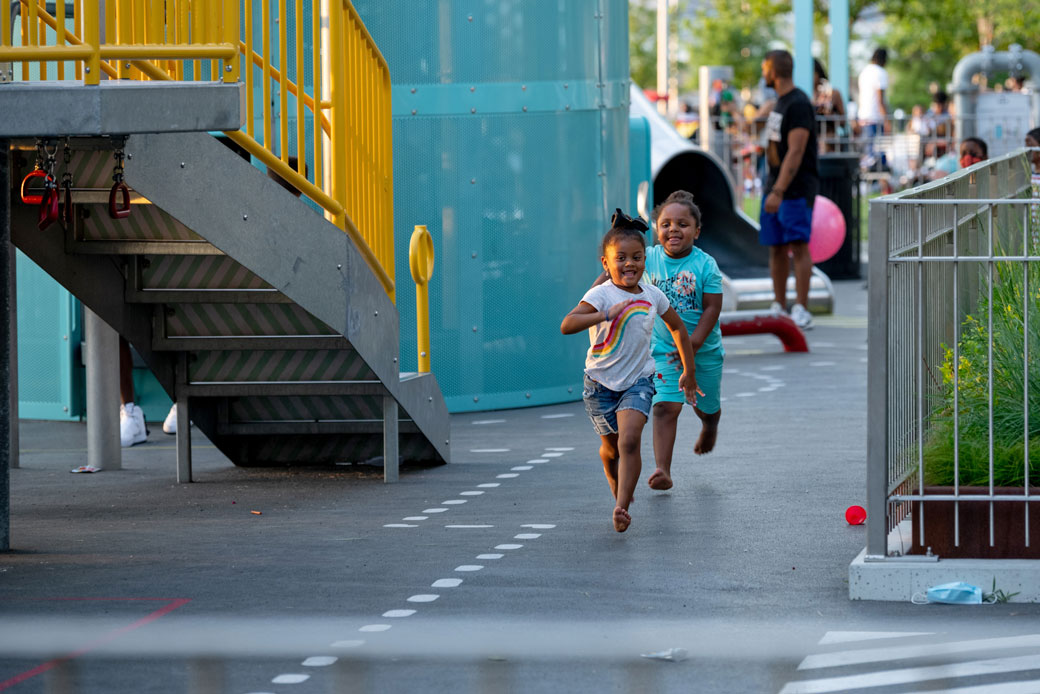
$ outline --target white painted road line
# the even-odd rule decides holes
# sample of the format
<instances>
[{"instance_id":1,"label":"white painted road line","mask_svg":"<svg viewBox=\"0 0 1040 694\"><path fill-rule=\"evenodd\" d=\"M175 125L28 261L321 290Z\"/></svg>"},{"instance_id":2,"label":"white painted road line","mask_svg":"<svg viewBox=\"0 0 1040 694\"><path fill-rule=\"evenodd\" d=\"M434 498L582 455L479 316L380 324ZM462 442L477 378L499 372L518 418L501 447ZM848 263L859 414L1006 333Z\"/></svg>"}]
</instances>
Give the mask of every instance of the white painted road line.
<instances>
[{"instance_id":1,"label":"white painted road line","mask_svg":"<svg viewBox=\"0 0 1040 694\"><path fill-rule=\"evenodd\" d=\"M277 684L295 684L304 682L310 678L310 675L304 674L281 674L272 679L271 682Z\"/></svg>"},{"instance_id":2,"label":"white painted road line","mask_svg":"<svg viewBox=\"0 0 1040 694\"><path fill-rule=\"evenodd\" d=\"M396 609L394 610L389 610L381 615L385 618L402 618L414 615L416 612L416 610L410 609Z\"/></svg>"},{"instance_id":3,"label":"white painted road line","mask_svg":"<svg viewBox=\"0 0 1040 694\"><path fill-rule=\"evenodd\" d=\"M460 492L460 496L477 496L481 495L485 493L484 491L472 490Z\"/></svg>"},{"instance_id":4,"label":"white painted road line","mask_svg":"<svg viewBox=\"0 0 1040 694\"><path fill-rule=\"evenodd\" d=\"M542 464L547 463L550 461L548 459L540 458L536 459L534 459L526 461L527 464Z\"/></svg>"},{"instance_id":5,"label":"white painted road line","mask_svg":"<svg viewBox=\"0 0 1040 694\"><path fill-rule=\"evenodd\" d=\"M520 527L526 528L537 529L552 529L556 527L554 524L524 524Z\"/></svg>"},{"instance_id":6,"label":"white painted road line","mask_svg":"<svg viewBox=\"0 0 1040 694\"><path fill-rule=\"evenodd\" d=\"M361 632L381 632L389 630L392 626L388 624L370 624L360 627L359 630Z\"/></svg>"},{"instance_id":7,"label":"white painted road line","mask_svg":"<svg viewBox=\"0 0 1040 694\"><path fill-rule=\"evenodd\" d=\"M401 520L408 521L420 521L428 519L428 516L409 516L411 517L406 517Z\"/></svg>"},{"instance_id":8,"label":"white painted road line","mask_svg":"<svg viewBox=\"0 0 1040 694\"><path fill-rule=\"evenodd\" d=\"M458 587L463 581L462 579L454 578L445 578L436 580L430 587L439 588L451 588Z\"/></svg>"},{"instance_id":9,"label":"white painted road line","mask_svg":"<svg viewBox=\"0 0 1040 694\"><path fill-rule=\"evenodd\" d=\"M923 636L929 636L934 634L934 632L887 632L865 631L829 631L818 641L819 645L824 645L862 641Z\"/></svg>"},{"instance_id":10,"label":"white painted road line","mask_svg":"<svg viewBox=\"0 0 1040 694\"><path fill-rule=\"evenodd\" d=\"M336 641L330 644L330 648L337 648L350 649L357 648L365 644L365 641L360 639L351 639L349 640L344 640Z\"/></svg>"},{"instance_id":11,"label":"white painted road line","mask_svg":"<svg viewBox=\"0 0 1040 694\"><path fill-rule=\"evenodd\" d=\"M505 474L500 474L496 476L496 478L503 479L509 479L518 477L520 475L517 473L503 473Z\"/></svg>"},{"instance_id":12,"label":"white painted road line","mask_svg":"<svg viewBox=\"0 0 1040 694\"><path fill-rule=\"evenodd\" d=\"M514 536L514 539L522 539L526 540L531 539L537 539L542 535L539 533L521 533Z\"/></svg>"},{"instance_id":13,"label":"white painted road line","mask_svg":"<svg viewBox=\"0 0 1040 694\"><path fill-rule=\"evenodd\" d=\"M785 367L782 365L768 365L760 368L761 371L776 371L783 370Z\"/></svg>"},{"instance_id":14,"label":"white painted road line","mask_svg":"<svg viewBox=\"0 0 1040 694\"><path fill-rule=\"evenodd\" d=\"M949 680L956 677L965 677L1027 671L1040 668L1040 654L1016 657L991 659L913 668L907 668L855 675L834 677L787 683L779 694L821 694L833 692L843 692L857 688L889 686L934 680Z\"/></svg>"},{"instance_id":15,"label":"white painted road line","mask_svg":"<svg viewBox=\"0 0 1040 694\"><path fill-rule=\"evenodd\" d=\"M476 559L485 560L489 560L500 559L505 555L498 553L488 553L477 555Z\"/></svg>"},{"instance_id":16,"label":"white painted road line","mask_svg":"<svg viewBox=\"0 0 1040 694\"><path fill-rule=\"evenodd\" d=\"M755 395L755 393L753 392L743 392L739 393L736 393L735 396L738 397L750 397Z\"/></svg>"},{"instance_id":17,"label":"white painted road line","mask_svg":"<svg viewBox=\"0 0 1040 694\"><path fill-rule=\"evenodd\" d=\"M460 529L481 529L492 528L495 526L488 524L450 524L444 526L445 528Z\"/></svg>"},{"instance_id":18,"label":"white painted road line","mask_svg":"<svg viewBox=\"0 0 1040 694\"><path fill-rule=\"evenodd\" d=\"M810 362L809 366L814 367L821 367L834 366L836 363L832 361L819 361L815 362Z\"/></svg>"},{"instance_id":19,"label":"white painted road line","mask_svg":"<svg viewBox=\"0 0 1040 694\"><path fill-rule=\"evenodd\" d=\"M411 596L407 599L408 602L419 603L427 603L432 602L437 600L440 596L436 594L419 594Z\"/></svg>"},{"instance_id":20,"label":"white painted road line","mask_svg":"<svg viewBox=\"0 0 1040 694\"><path fill-rule=\"evenodd\" d=\"M455 568L455 571L460 572L472 572L482 570L484 567L481 565L462 565Z\"/></svg>"},{"instance_id":21,"label":"white painted road line","mask_svg":"<svg viewBox=\"0 0 1040 694\"><path fill-rule=\"evenodd\" d=\"M532 470L534 466L528 465L521 465L519 466L515 466L511 468L511 470L516 471L525 471Z\"/></svg>"},{"instance_id":22,"label":"white painted road line","mask_svg":"<svg viewBox=\"0 0 1040 694\"><path fill-rule=\"evenodd\" d=\"M575 450L573 447L548 447L544 449L548 451L561 452L567 452Z\"/></svg>"},{"instance_id":23,"label":"white painted road line","mask_svg":"<svg viewBox=\"0 0 1040 694\"><path fill-rule=\"evenodd\" d=\"M512 550L521 548L524 546L521 544L501 544L494 547L494 549L505 550Z\"/></svg>"},{"instance_id":24,"label":"white painted road line","mask_svg":"<svg viewBox=\"0 0 1040 694\"><path fill-rule=\"evenodd\" d=\"M333 656L312 656L304 660L301 664L307 667L323 667L331 665L337 662L338 658Z\"/></svg>"},{"instance_id":25,"label":"white painted road line","mask_svg":"<svg viewBox=\"0 0 1040 694\"><path fill-rule=\"evenodd\" d=\"M542 454L543 459L544 458L550 458L559 457L563 455L563 454L564 453L556 451L558 452L547 452Z\"/></svg>"},{"instance_id":26,"label":"white painted road line","mask_svg":"<svg viewBox=\"0 0 1040 694\"><path fill-rule=\"evenodd\" d=\"M467 501L463 499L454 499L450 500L442 501L442 505L460 505L466 503Z\"/></svg>"},{"instance_id":27,"label":"white painted road line","mask_svg":"<svg viewBox=\"0 0 1040 694\"><path fill-rule=\"evenodd\" d=\"M484 483L478 485L477 484L478 488L496 488L500 486L502 485L499 483Z\"/></svg>"},{"instance_id":28,"label":"white painted road line","mask_svg":"<svg viewBox=\"0 0 1040 694\"><path fill-rule=\"evenodd\" d=\"M470 452L473 453L502 453L511 451L507 448L488 448L484 449L471 449Z\"/></svg>"},{"instance_id":29,"label":"white painted road line","mask_svg":"<svg viewBox=\"0 0 1040 694\"><path fill-rule=\"evenodd\" d=\"M444 512L448 510L447 508L431 508L427 509L423 509L422 513L427 514L431 514Z\"/></svg>"},{"instance_id":30,"label":"white painted road line","mask_svg":"<svg viewBox=\"0 0 1040 694\"><path fill-rule=\"evenodd\" d=\"M557 414L542 415L541 419L552 419L573 417L574 415L571 413L561 413Z\"/></svg>"},{"instance_id":31,"label":"white painted road line","mask_svg":"<svg viewBox=\"0 0 1040 694\"><path fill-rule=\"evenodd\" d=\"M995 684L987 684L938 690L930 690L931 694L1040 694L1040 680L1030 680L1028 681L1007 682Z\"/></svg>"},{"instance_id":32,"label":"white painted road line","mask_svg":"<svg viewBox=\"0 0 1040 694\"><path fill-rule=\"evenodd\" d=\"M398 523L393 523L389 524L384 524L383 527L388 528L414 528L419 526L414 524Z\"/></svg>"},{"instance_id":33,"label":"white painted road line","mask_svg":"<svg viewBox=\"0 0 1040 694\"><path fill-rule=\"evenodd\" d=\"M805 658L799 666L799 670L901 660L910 658L974 652L984 650L999 650L1006 653L1008 649L1019 648L1040 648L1040 633L1022 636L993 638L911 646L904 645L881 648L859 649L812 655Z\"/></svg>"},{"instance_id":34,"label":"white painted road line","mask_svg":"<svg viewBox=\"0 0 1040 694\"><path fill-rule=\"evenodd\" d=\"M486 425L503 423L507 421L504 419L490 419L488 420L479 420L471 422L471 424L476 425Z\"/></svg>"}]
</instances>

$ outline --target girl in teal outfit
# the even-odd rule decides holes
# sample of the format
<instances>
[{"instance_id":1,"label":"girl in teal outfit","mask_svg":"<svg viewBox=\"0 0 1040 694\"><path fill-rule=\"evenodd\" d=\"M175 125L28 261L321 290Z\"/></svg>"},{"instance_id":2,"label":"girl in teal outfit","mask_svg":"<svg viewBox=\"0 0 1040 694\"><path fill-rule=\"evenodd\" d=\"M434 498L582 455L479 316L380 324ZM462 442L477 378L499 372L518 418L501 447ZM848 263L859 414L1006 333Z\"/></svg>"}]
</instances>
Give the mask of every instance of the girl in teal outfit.
<instances>
[{"instance_id":1,"label":"girl in teal outfit","mask_svg":"<svg viewBox=\"0 0 1040 694\"><path fill-rule=\"evenodd\" d=\"M685 324L694 356L698 393L693 409L702 422L702 429L694 448L695 454L702 455L711 451L715 445L721 412L720 393L724 350L719 325L722 302L722 277L715 259L694 245L701 231L701 213L689 192L681 190L674 192L652 212L659 244L647 249L644 279L662 290ZM656 393L653 399L653 444L657 467L647 481L652 490L665 490L673 487L670 471L678 418L686 399L677 381L682 371L676 364L676 345L669 331L658 320L653 333L653 355L656 366L655 383Z\"/></svg>"}]
</instances>

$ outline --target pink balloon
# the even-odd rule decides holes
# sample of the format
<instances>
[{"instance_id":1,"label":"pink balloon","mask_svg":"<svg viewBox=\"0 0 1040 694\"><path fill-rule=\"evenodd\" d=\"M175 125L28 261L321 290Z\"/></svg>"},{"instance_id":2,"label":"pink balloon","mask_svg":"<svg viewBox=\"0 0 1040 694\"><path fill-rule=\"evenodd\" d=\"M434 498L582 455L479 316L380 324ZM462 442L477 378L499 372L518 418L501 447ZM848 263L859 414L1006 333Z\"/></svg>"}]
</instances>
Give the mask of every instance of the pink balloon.
<instances>
[{"instance_id":1,"label":"pink balloon","mask_svg":"<svg viewBox=\"0 0 1040 694\"><path fill-rule=\"evenodd\" d=\"M808 246L813 263L818 263L828 260L836 254L844 242L846 231L845 219L841 210L834 202L824 196L816 195L813 207L811 223L811 235Z\"/></svg>"}]
</instances>

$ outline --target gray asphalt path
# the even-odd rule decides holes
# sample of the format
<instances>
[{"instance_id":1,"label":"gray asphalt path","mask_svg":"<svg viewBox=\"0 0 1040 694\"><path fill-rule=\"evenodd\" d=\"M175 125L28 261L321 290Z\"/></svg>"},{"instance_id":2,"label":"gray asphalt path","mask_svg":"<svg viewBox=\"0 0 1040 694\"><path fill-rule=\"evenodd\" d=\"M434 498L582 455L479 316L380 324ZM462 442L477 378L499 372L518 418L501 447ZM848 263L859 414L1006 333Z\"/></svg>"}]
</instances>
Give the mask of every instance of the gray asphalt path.
<instances>
[{"instance_id":1,"label":"gray asphalt path","mask_svg":"<svg viewBox=\"0 0 1040 694\"><path fill-rule=\"evenodd\" d=\"M691 453L700 426L690 411L680 421L671 492L654 492L644 485L653 462L649 426L644 434L644 467L628 533L616 534L611 525L612 500L597 457L598 441L579 402L531 409L455 415L452 427L453 464L434 468L404 467L399 484L383 485L378 467L239 469L196 436L196 483L176 484L174 441L153 425L149 443L124 451L123 470L84 475L67 472L85 461L85 426L23 421L21 469L12 470L12 553L0 556L0 691L41 692L71 680L74 692L226 692L435 691L848 691L917 691L902 679L934 690L949 680L923 674L874 676L897 659L849 663L841 658L799 670L806 657L865 647L851 632L895 632L871 645L957 643L1001 636L1027 639L968 647L954 657L925 651L929 664L1028 651L1040 608L1017 604L978 608L966 618L965 608L848 601L847 566L865 543L864 528L845 524L845 507L864 503L866 412L866 291L859 281L837 283L838 307L809 333L810 354L786 354L771 335L728 339L718 450L704 457ZM971 685L1040 677L1040 664L1023 663L963 677ZM689 658L678 662L641 657L682 647ZM207 691L207 672L221 678ZM216 666L196 663L209 654Z\"/></svg>"}]
</instances>

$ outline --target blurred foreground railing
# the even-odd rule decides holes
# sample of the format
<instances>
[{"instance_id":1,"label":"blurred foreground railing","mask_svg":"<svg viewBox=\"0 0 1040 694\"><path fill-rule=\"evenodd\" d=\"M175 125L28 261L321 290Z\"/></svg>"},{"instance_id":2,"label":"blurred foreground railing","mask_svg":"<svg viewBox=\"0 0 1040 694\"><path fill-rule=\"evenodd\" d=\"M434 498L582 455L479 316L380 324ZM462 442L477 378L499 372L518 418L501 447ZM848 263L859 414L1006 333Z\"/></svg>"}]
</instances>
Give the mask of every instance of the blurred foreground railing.
<instances>
[{"instance_id":1,"label":"blurred foreground railing","mask_svg":"<svg viewBox=\"0 0 1040 694\"><path fill-rule=\"evenodd\" d=\"M1026 149L972 166L936 182L872 201L870 213L868 432L868 559L879 560L905 554L949 557L1040 558L1040 366L1040 204Z\"/></svg>"}]
</instances>

